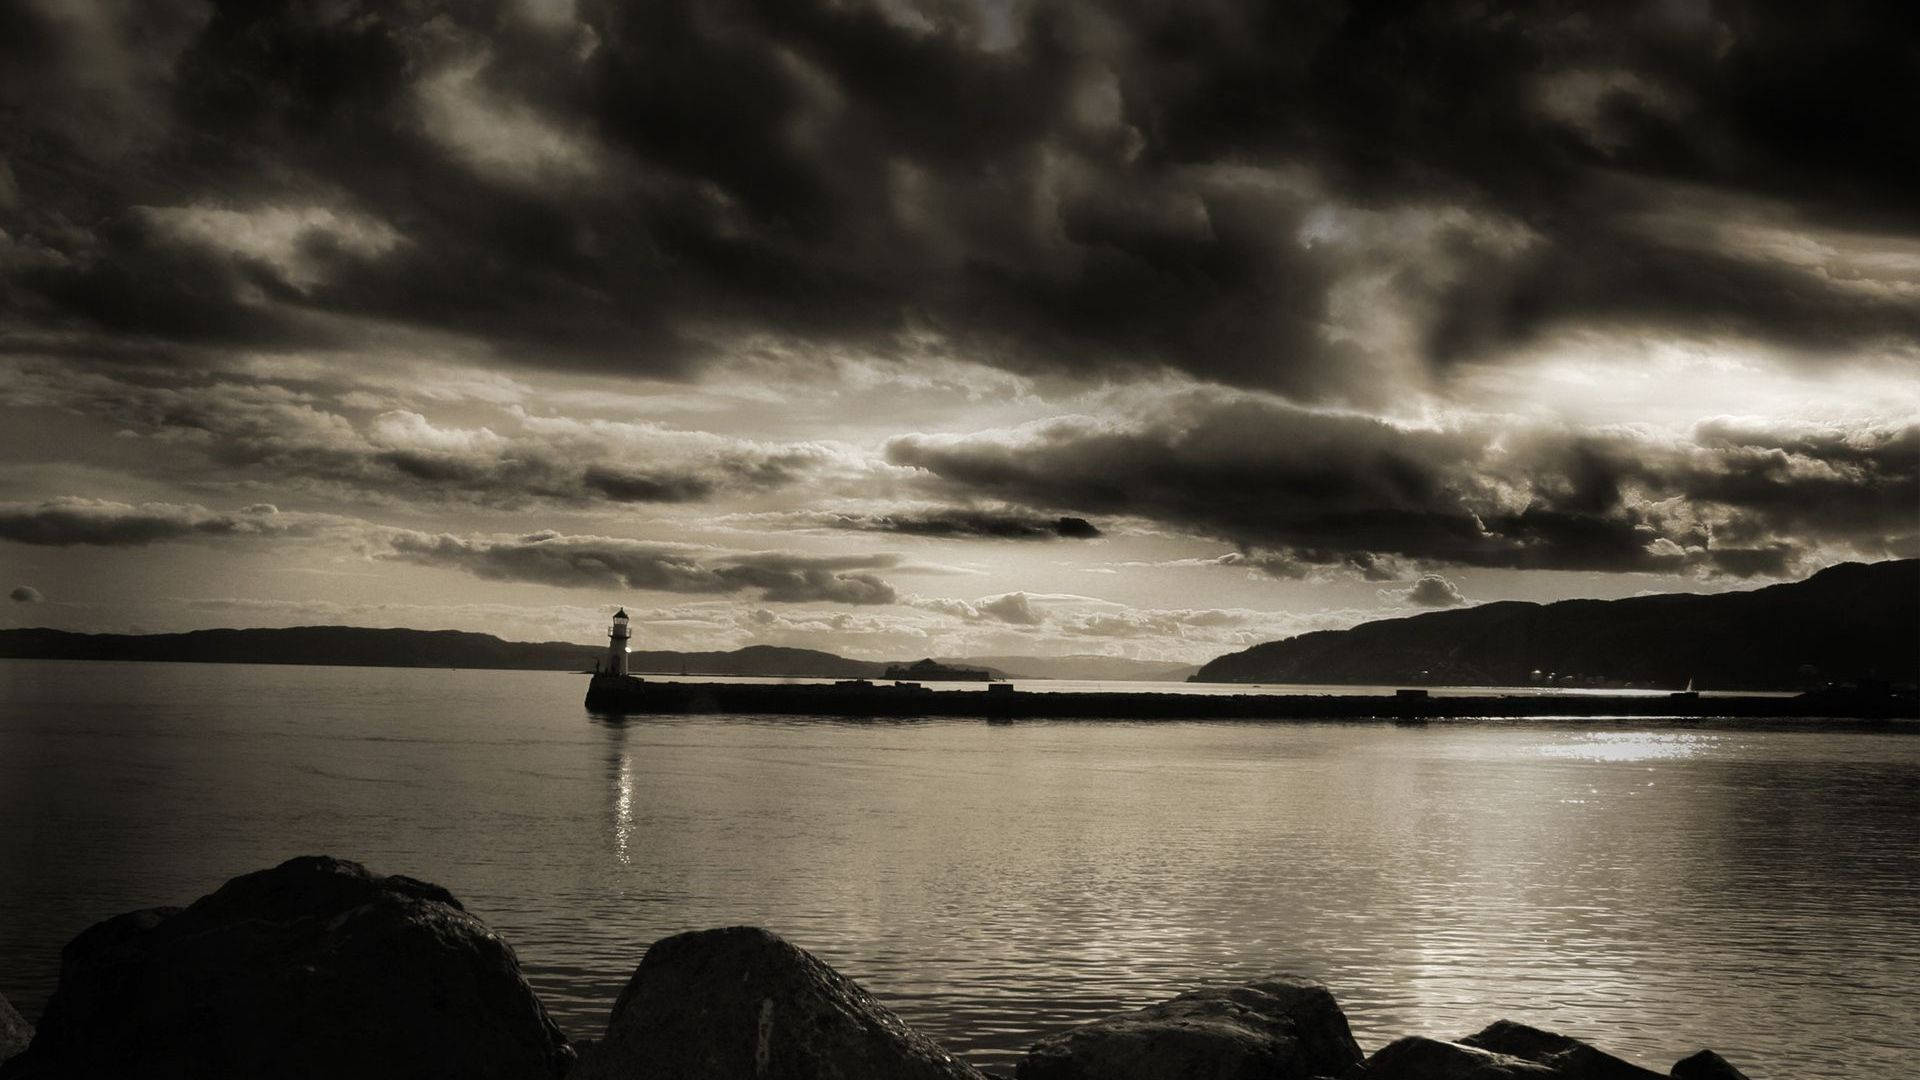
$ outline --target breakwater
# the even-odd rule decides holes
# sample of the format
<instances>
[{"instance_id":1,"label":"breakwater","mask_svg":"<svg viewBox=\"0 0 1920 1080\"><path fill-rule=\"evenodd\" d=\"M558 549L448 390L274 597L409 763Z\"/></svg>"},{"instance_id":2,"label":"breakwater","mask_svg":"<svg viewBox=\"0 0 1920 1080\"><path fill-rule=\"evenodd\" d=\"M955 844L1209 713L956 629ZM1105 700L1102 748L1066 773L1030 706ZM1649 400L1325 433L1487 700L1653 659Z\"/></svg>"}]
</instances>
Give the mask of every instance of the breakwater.
<instances>
[{"instance_id":1,"label":"breakwater","mask_svg":"<svg viewBox=\"0 0 1920 1080\"><path fill-rule=\"evenodd\" d=\"M1159 692L1030 692L1002 683L983 689L934 689L917 684L850 680L829 684L749 684L657 681L630 676L594 675L584 701L590 711L609 714L750 714L843 717L1030 719L1253 720L1330 719L1411 721L1462 718L1572 718L1593 717L1889 720L1920 716L1912 695L1857 692L1812 693L1789 697L1754 695L1704 697L1686 693L1663 695L1510 695L1432 696L1419 689L1388 695L1340 695L1272 693L1194 694Z\"/></svg>"}]
</instances>

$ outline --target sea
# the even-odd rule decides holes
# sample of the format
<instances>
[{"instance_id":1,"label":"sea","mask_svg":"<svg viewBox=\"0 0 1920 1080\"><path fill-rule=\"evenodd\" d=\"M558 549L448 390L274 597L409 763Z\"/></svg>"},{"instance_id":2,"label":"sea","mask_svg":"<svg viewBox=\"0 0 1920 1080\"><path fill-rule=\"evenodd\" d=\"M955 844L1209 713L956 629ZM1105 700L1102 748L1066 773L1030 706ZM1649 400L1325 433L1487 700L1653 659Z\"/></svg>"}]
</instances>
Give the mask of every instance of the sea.
<instances>
[{"instance_id":1,"label":"sea","mask_svg":"<svg viewBox=\"0 0 1920 1080\"><path fill-rule=\"evenodd\" d=\"M187 904L234 876L302 854L325 853L443 884L512 943L531 983L570 1036L600 1035L610 1006L651 941L689 929L758 923L818 955L952 1050L984 1068L1007 1069L1036 1037L1201 986L1288 971L1322 980L1334 990L1365 1051L1408 1033L1455 1039L1503 1017L1578 1036L1660 1071L1702 1046L1715 1048L1754 1078L1909 1078L1920 1055L1920 738L1915 728L1619 720L1380 723L847 721L745 716L608 719L584 711L585 677L570 673L0 660L0 992L35 1019L55 985L60 946L91 923L137 907Z\"/></svg>"}]
</instances>

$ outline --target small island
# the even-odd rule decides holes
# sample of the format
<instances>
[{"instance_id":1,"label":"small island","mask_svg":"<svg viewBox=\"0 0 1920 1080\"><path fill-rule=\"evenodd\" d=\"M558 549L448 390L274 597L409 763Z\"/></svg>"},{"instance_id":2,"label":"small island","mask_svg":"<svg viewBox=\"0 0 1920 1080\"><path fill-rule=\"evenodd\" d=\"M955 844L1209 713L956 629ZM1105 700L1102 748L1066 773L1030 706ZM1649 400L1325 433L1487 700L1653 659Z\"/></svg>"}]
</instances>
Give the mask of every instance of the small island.
<instances>
[{"instance_id":1,"label":"small island","mask_svg":"<svg viewBox=\"0 0 1920 1080\"><path fill-rule=\"evenodd\" d=\"M931 658L926 658L911 664L893 664L886 668L884 678L895 680L974 682L986 682L995 681L997 677L990 670L943 664Z\"/></svg>"}]
</instances>

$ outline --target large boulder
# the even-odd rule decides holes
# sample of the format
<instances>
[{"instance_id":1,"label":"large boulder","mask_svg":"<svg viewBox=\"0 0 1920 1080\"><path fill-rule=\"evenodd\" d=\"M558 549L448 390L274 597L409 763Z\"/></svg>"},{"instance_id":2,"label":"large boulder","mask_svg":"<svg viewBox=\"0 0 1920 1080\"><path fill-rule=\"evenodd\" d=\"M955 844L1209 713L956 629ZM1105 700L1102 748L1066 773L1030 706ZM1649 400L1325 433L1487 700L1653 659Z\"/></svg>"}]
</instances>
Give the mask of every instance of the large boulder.
<instances>
[{"instance_id":1,"label":"large boulder","mask_svg":"<svg viewBox=\"0 0 1920 1080\"><path fill-rule=\"evenodd\" d=\"M1570 1080L1664 1080L1668 1079L1605 1053L1580 1040L1503 1019L1455 1043L1423 1038L1403 1038L1383 1048L1367 1061L1363 1075L1369 1080Z\"/></svg>"},{"instance_id":2,"label":"large boulder","mask_svg":"<svg viewBox=\"0 0 1920 1080\"><path fill-rule=\"evenodd\" d=\"M0 1064L23 1052L32 1038L34 1029L14 1008L4 996L0 994Z\"/></svg>"},{"instance_id":3,"label":"large boulder","mask_svg":"<svg viewBox=\"0 0 1920 1080\"><path fill-rule=\"evenodd\" d=\"M1361 1075L1367 1080L1557 1080L1560 1074L1541 1064L1479 1048L1417 1036L1401 1038L1385 1046L1368 1059Z\"/></svg>"},{"instance_id":4,"label":"large boulder","mask_svg":"<svg viewBox=\"0 0 1920 1080\"><path fill-rule=\"evenodd\" d=\"M647 952L615 1004L605 1035L582 1060L574 1076L583 1080L983 1080L981 1074L911 1028L859 986L808 953L761 928L733 927L681 934L658 941Z\"/></svg>"},{"instance_id":5,"label":"large boulder","mask_svg":"<svg viewBox=\"0 0 1920 1080\"><path fill-rule=\"evenodd\" d=\"M1661 1075L1605 1053L1577 1039L1502 1019L1459 1041L1465 1045L1545 1065L1566 1080L1667 1080Z\"/></svg>"},{"instance_id":6,"label":"large boulder","mask_svg":"<svg viewBox=\"0 0 1920 1080\"><path fill-rule=\"evenodd\" d=\"M306 856L234 880L185 909L159 908L122 915L89 928L65 947L57 986L29 1050L0 1068L5 1080L138 1076L148 1080L226 1076L306 1078L560 1078L573 1062L567 1042L525 982L513 951L444 889L406 877L375 877L355 862Z\"/></svg>"},{"instance_id":7,"label":"large boulder","mask_svg":"<svg viewBox=\"0 0 1920 1080\"><path fill-rule=\"evenodd\" d=\"M1245 985L1197 990L1139 1010L1107 1017L1037 1042L1016 1067L1017 1080L1306 1080L1318 1076L1336 1077L1361 1063L1363 1057L1332 994L1318 982L1289 976L1277 976Z\"/></svg>"},{"instance_id":8,"label":"large boulder","mask_svg":"<svg viewBox=\"0 0 1920 1080\"><path fill-rule=\"evenodd\" d=\"M1513 1020L1495 1020L1459 1042L1545 1066L1569 1080L1668 1080L1658 1072L1633 1065L1571 1037L1530 1027Z\"/></svg>"},{"instance_id":9,"label":"large boulder","mask_svg":"<svg viewBox=\"0 0 1920 1080\"><path fill-rule=\"evenodd\" d=\"M1704 1049L1674 1064L1670 1074L1673 1080L1749 1080L1744 1074L1712 1050Z\"/></svg>"}]
</instances>

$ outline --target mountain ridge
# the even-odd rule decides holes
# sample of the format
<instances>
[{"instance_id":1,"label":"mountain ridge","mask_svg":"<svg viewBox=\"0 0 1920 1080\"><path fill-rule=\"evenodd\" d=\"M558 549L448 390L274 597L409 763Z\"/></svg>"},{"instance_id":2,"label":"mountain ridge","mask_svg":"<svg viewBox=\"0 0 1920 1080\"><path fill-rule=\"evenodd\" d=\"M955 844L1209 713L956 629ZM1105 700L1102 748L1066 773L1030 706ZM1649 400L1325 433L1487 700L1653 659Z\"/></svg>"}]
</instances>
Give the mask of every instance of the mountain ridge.
<instances>
[{"instance_id":1,"label":"mountain ridge","mask_svg":"<svg viewBox=\"0 0 1920 1080\"><path fill-rule=\"evenodd\" d=\"M1718 594L1669 593L1612 600L1505 601L1360 624L1345 630L1319 631L1257 645L1204 664L1190 681L1343 684L1527 685L1536 671L1592 681L1679 689L1691 682L1698 689L1787 690L1813 682L1871 679L1908 683L1920 675L1920 559L1842 564L1825 568L1805 580Z\"/></svg>"}]
</instances>

